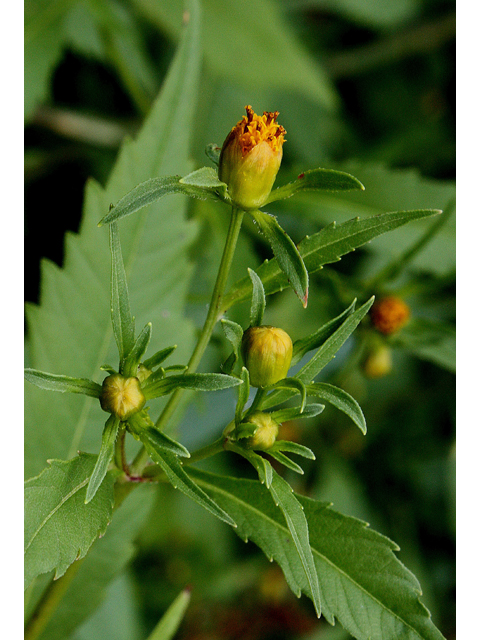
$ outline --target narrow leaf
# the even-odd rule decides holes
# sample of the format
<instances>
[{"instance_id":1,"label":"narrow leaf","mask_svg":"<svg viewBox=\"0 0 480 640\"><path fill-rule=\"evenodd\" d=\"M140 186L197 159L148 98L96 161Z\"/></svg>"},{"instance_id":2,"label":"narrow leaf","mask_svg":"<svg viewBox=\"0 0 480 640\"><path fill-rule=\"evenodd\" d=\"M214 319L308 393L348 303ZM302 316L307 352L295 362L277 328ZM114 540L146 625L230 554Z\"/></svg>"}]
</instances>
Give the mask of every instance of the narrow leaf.
<instances>
[{"instance_id":1,"label":"narrow leaf","mask_svg":"<svg viewBox=\"0 0 480 640\"><path fill-rule=\"evenodd\" d=\"M229 449L240 455L250 462L257 472L261 483L263 484L269 489L271 485L273 476L273 468L268 460L254 451L245 449L242 447L230 444Z\"/></svg>"},{"instance_id":2,"label":"narrow leaf","mask_svg":"<svg viewBox=\"0 0 480 640\"><path fill-rule=\"evenodd\" d=\"M319 190L330 191L342 191L355 189L365 191L365 188L361 182L353 176L345 172L329 169L317 168L317 169L306 171L298 176L297 180L272 191L266 203L265 204L290 197L299 191Z\"/></svg>"},{"instance_id":3,"label":"narrow leaf","mask_svg":"<svg viewBox=\"0 0 480 640\"><path fill-rule=\"evenodd\" d=\"M158 366L174 352L178 345L174 345L163 349L157 352L151 357L144 361L143 363L145 367L151 370Z\"/></svg>"},{"instance_id":4,"label":"narrow leaf","mask_svg":"<svg viewBox=\"0 0 480 640\"><path fill-rule=\"evenodd\" d=\"M324 265L338 261L341 257L377 237L402 226L409 222L439 214L439 210L415 210L379 214L363 219L355 218L340 225L332 223L314 235L308 236L301 241L298 247L299 252L309 273L313 273L318 270ZM288 286L288 281L277 258L264 263L256 270L263 283L266 296L281 290ZM232 288L223 299L222 310L227 311L232 305L249 299L252 291L252 284L248 276L234 284Z\"/></svg>"},{"instance_id":5,"label":"narrow leaf","mask_svg":"<svg viewBox=\"0 0 480 640\"><path fill-rule=\"evenodd\" d=\"M209 373L198 373L194 374L187 374L170 376L147 385L142 389L146 399L151 399L165 395L170 393L177 388L181 388L200 391L216 391L240 385L242 381L235 377L223 374Z\"/></svg>"},{"instance_id":6,"label":"narrow leaf","mask_svg":"<svg viewBox=\"0 0 480 640\"><path fill-rule=\"evenodd\" d=\"M208 158L217 166L219 165L219 161L221 149L217 144L213 143L209 143L205 148L205 152Z\"/></svg>"},{"instance_id":7,"label":"narrow leaf","mask_svg":"<svg viewBox=\"0 0 480 640\"><path fill-rule=\"evenodd\" d=\"M99 398L102 392L102 386L88 379L75 378L61 375L51 374L27 368L24 372L25 379L31 383L45 390L56 391L63 393L68 392L82 394L93 397Z\"/></svg>"},{"instance_id":8,"label":"narrow leaf","mask_svg":"<svg viewBox=\"0 0 480 640\"><path fill-rule=\"evenodd\" d=\"M286 378L278 382L270 388L281 390L295 390L300 394L301 398L301 405L299 409L301 414L304 410L305 406L307 397L307 391L304 383L297 377L290 378ZM271 395L267 398L270 399Z\"/></svg>"},{"instance_id":9,"label":"narrow leaf","mask_svg":"<svg viewBox=\"0 0 480 640\"><path fill-rule=\"evenodd\" d=\"M138 366L147 348L151 338L152 328L152 323L148 322L138 337L126 358L122 368L122 372L125 377L137 376Z\"/></svg>"},{"instance_id":10,"label":"narrow leaf","mask_svg":"<svg viewBox=\"0 0 480 640\"><path fill-rule=\"evenodd\" d=\"M366 422L361 408L355 399L345 391L331 384L318 382L313 384L307 385L307 391L308 395L312 395L328 402L346 414L359 427L363 434L367 432Z\"/></svg>"},{"instance_id":11,"label":"narrow leaf","mask_svg":"<svg viewBox=\"0 0 480 640\"><path fill-rule=\"evenodd\" d=\"M232 518L209 497L187 474L177 457L163 448L154 443L147 437L140 436L145 447L152 460L161 467L173 487L179 490L217 517L233 527L237 526Z\"/></svg>"},{"instance_id":12,"label":"narrow leaf","mask_svg":"<svg viewBox=\"0 0 480 640\"><path fill-rule=\"evenodd\" d=\"M312 460L316 460L314 453L307 447L296 442L288 441L277 440L274 444L272 448L276 451L285 451L293 453Z\"/></svg>"},{"instance_id":13,"label":"narrow leaf","mask_svg":"<svg viewBox=\"0 0 480 640\"><path fill-rule=\"evenodd\" d=\"M112 515L114 497L113 492L113 477L107 475L108 480L102 483L92 501L86 506L85 501L86 487L95 465L97 456L82 454L69 461L52 460L47 468L40 474L25 483L25 587L39 574L55 570L55 578L60 578L75 560L84 557L97 536L104 534Z\"/></svg>"},{"instance_id":14,"label":"narrow leaf","mask_svg":"<svg viewBox=\"0 0 480 640\"><path fill-rule=\"evenodd\" d=\"M295 472L301 475L305 475L303 469L298 464L294 462L280 451L269 449L267 453L278 462Z\"/></svg>"},{"instance_id":15,"label":"narrow leaf","mask_svg":"<svg viewBox=\"0 0 480 640\"><path fill-rule=\"evenodd\" d=\"M125 271L117 225L114 224L110 226L110 245L112 266L111 277L111 313L113 330L119 353L120 360L122 363L134 345L135 339L134 335L135 331L134 321L131 312Z\"/></svg>"},{"instance_id":16,"label":"narrow leaf","mask_svg":"<svg viewBox=\"0 0 480 640\"><path fill-rule=\"evenodd\" d=\"M324 410L325 406L321 404L313 404L306 405L302 410L302 407L291 407L272 412L271 415L274 420L280 423L291 420L307 418L310 418L320 414Z\"/></svg>"},{"instance_id":17,"label":"narrow leaf","mask_svg":"<svg viewBox=\"0 0 480 640\"><path fill-rule=\"evenodd\" d=\"M195 171L180 179L180 183L183 184L203 189L209 192L217 193L221 199L225 200L229 199L227 195L227 185L219 180L217 171L210 167L203 167Z\"/></svg>"},{"instance_id":18,"label":"narrow leaf","mask_svg":"<svg viewBox=\"0 0 480 640\"><path fill-rule=\"evenodd\" d=\"M252 282L252 298L250 314L250 327L262 326L263 318L266 304L264 288L260 278L258 276L252 269L248 268L248 273Z\"/></svg>"},{"instance_id":19,"label":"narrow leaf","mask_svg":"<svg viewBox=\"0 0 480 640\"><path fill-rule=\"evenodd\" d=\"M307 307L308 295L308 273L302 258L296 246L290 238L277 222L276 218L262 211L258 210L251 212L254 218L270 245L277 260L278 265L304 306Z\"/></svg>"},{"instance_id":20,"label":"narrow leaf","mask_svg":"<svg viewBox=\"0 0 480 640\"><path fill-rule=\"evenodd\" d=\"M128 424L135 435L143 442L146 440L158 451L166 451L181 457L189 458L191 453L182 445L171 438L164 433L160 431L153 426L146 426L138 421L134 417L129 419Z\"/></svg>"},{"instance_id":21,"label":"narrow leaf","mask_svg":"<svg viewBox=\"0 0 480 640\"><path fill-rule=\"evenodd\" d=\"M400 638L407 640L443 640L443 636L433 624L428 611L419 600L420 586L415 578L397 558L393 552L398 550L397 545L384 536L372 530L362 521L333 511L328 504L297 495L296 499L302 506L309 525L309 541L318 575L323 616L332 624L338 619L344 628L358 640L396 640ZM244 540L250 539L258 545L270 559L274 559L279 563L292 590L297 595L303 592L311 598L311 589L297 555L283 517L272 505L266 489L258 481L223 477L192 468L189 473L238 523L237 533Z\"/></svg>"},{"instance_id":22,"label":"narrow leaf","mask_svg":"<svg viewBox=\"0 0 480 640\"><path fill-rule=\"evenodd\" d=\"M235 411L235 424L238 425L241 421L244 407L249 397L250 388L249 381L249 374L248 370L243 366L240 375L241 379L243 383L239 388L239 392L238 399Z\"/></svg>"},{"instance_id":23,"label":"narrow leaf","mask_svg":"<svg viewBox=\"0 0 480 640\"><path fill-rule=\"evenodd\" d=\"M232 345L235 353L238 356L240 349L243 336L243 328L237 323L227 319L222 319L221 322L222 328L226 337Z\"/></svg>"},{"instance_id":24,"label":"narrow leaf","mask_svg":"<svg viewBox=\"0 0 480 640\"><path fill-rule=\"evenodd\" d=\"M107 473L109 465L114 455L114 447L120 424L120 420L112 415L107 419L102 436L101 446L94 469L90 478L87 488L85 500L85 504L88 504L95 496Z\"/></svg>"},{"instance_id":25,"label":"narrow leaf","mask_svg":"<svg viewBox=\"0 0 480 640\"><path fill-rule=\"evenodd\" d=\"M190 601L191 595L191 590L187 588L180 593L167 610L148 638L147 640L172 640L176 633L184 616Z\"/></svg>"}]
</instances>

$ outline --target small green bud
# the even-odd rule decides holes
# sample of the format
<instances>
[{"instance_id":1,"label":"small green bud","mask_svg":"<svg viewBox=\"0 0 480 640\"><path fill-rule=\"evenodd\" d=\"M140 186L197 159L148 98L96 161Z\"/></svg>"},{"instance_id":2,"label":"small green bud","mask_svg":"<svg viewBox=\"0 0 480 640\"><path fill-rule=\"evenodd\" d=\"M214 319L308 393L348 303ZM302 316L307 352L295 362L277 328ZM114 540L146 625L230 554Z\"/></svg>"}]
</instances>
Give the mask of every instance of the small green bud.
<instances>
[{"instance_id":1,"label":"small green bud","mask_svg":"<svg viewBox=\"0 0 480 640\"><path fill-rule=\"evenodd\" d=\"M261 412L255 412L244 422L239 425L237 438L243 446L249 449L267 450L273 446L278 435L279 426L277 422L272 418L270 414ZM254 435L242 436L242 427L245 427L246 434L252 431ZM253 431L251 428L253 425Z\"/></svg>"},{"instance_id":2,"label":"small green bud","mask_svg":"<svg viewBox=\"0 0 480 640\"><path fill-rule=\"evenodd\" d=\"M384 344L378 344L372 348L363 361L363 370L366 377L371 378L380 378L390 373L392 366L392 355L390 347Z\"/></svg>"},{"instance_id":3,"label":"small green bud","mask_svg":"<svg viewBox=\"0 0 480 640\"><path fill-rule=\"evenodd\" d=\"M140 386L139 378L133 377L126 378L119 374L112 374L103 380L102 393L100 397L100 403L103 410L117 416L121 421L125 421L131 416L141 410L145 404L146 400Z\"/></svg>"},{"instance_id":4,"label":"small green bud","mask_svg":"<svg viewBox=\"0 0 480 640\"><path fill-rule=\"evenodd\" d=\"M260 326L258 327L251 327L244 332L242 340L242 354L245 365L249 372L251 387L264 387L272 385L286 377L291 363L293 348L290 336L281 329L269 326Z\"/></svg>"}]
</instances>

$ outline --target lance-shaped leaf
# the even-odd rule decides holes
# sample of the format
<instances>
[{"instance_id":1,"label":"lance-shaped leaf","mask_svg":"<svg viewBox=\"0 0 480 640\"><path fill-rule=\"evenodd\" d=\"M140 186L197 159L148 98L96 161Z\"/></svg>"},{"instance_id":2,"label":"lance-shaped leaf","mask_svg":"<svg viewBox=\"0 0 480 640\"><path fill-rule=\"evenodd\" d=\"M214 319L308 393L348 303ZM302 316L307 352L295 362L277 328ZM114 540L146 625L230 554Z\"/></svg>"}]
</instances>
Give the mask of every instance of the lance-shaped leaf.
<instances>
[{"instance_id":1,"label":"lance-shaped leaf","mask_svg":"<svg viewBox=\"0 0 480 640\"><path fill-rule=\"evenodd\" d=\"M177 456L166 450L162 443L161 446L140 432L139 436L146 450L153 461L161 467L172 486L181 491L186 495L211 513L231 526L236 527L235 521L204 492L190 477L185 471Z\"/></svg>"},{"instance_id":2,"label":"lance-shaped leaf","mask_svg":"<svg viewBox=\"0 0 480 640\"><path fill-rule=\"evenodd\" d=\"M271 416L275 421L280 423L291 420L310 418L320 414L325 409L325 405L312 403L303 407L290 407L271 412Z\"/></svg>"},{"instance_id":3,"label":"lance-shaped leaf","mask_svg":"<svg viewBox=\"0 0 480 640\"><path fill-rule=\"evenodd\" d=\"M296 473L303 475L304 473L302 467L293 461L281 452L281 451L269 449L267 453L271 457L281 464L290 469Z\"/></svg>"},{"instance_id":4,"label":"lance-shaped leaf","mask_svg":"<svg viewBox=\"0 0 480 640\"><path fill-rule=\"evenodd\" d=\"M39 574L55 570L55 578L60 578L75 560L84 557L96 538L104 534L112 515L114 498L113 489L113 477L107 474L107 480L101 485L92 501L86 506L85 501L86 487L95 465L97 456L81 454L70 461L51 460L49 466L41 474L25 482L25 587Z\"/></svg>"},{"instance_id":5,"label":"lance-shaped leaf","mask_svg":"<svg viewBox=\"0 0 480 640\"><path fill-rule=\"evenodd\" d=\"M265 308L266 304L264 288L261 280L258 276L252 269L248 268L248 273L252 282L252 298L250 314L250 326L253 327L262 325Z\"/></svg>"},{"instance_id":6,"label":"lance-shaped leaf","mask_svg":"<svg viewBox=\"0 0 480 640\"><path fill-rule=\"evenodd\" d=\"M341 257L377 237L404 225L409 222L439 214L440 210L417 210L386 213L376 215L363 219L355 218L337 226L334 222L312 236L308 236L301 241L297 248L309 273L313 273L318 270L324 265L338 261ZM288 286L288 281L277 259L273 259L262 264L256 271L263 283L266 295L282 290ZM249 299L252 292L252 281L247 277L235 283L230 291L224 296L222 304L222 312L227 311L232 305Z\"/></svg>"},{"instance_id":7,"label":"lance-shaped leaf","mask_svg":"<svg viewBox=\"0 0 480 640\"><path fill-rule=\"evenodd\" d=\"M308 273L303 260L295 244L288 235L277 222L276 218L260 210L256 210L251 212L260 229L265 236L272 249L278 263L278 265L302 303L305 308L307 306L308 298Z\"/></svg>"},{"instance_id":8,"label":"lance-shaped leaf","mask_svg":"<svg viewBox=\"0 0 480 640\"><path fill-rule=\"evenodd\" d=\"M148 369L153 369L161 364L165 360L174 352L178 345L174 345L163 349L155 353L154 355L143 362L144 366Z\"/></svg>"},{"instance_id":9,"label":"lance-shaped leaf","mask_svg":"<svg viewBox=\"0 0 480 640\"><path fill-rule=\"evenodd\" d=\"M150 341L152 330L152 323L148 322L136 340L134 345L125 360L122 369L122 374L126 377L136 376L140 362L147 348Z\"/></svg>"},{"instance_id":10,"label":"lance-shaped leaf","mask_svg":"<svg viewBox=\"0 0 480 640\"><path fill-rule=\"evenodd\" d=\"M210 167L203 167L195 171L180 179L180 183L186 185L200 188L207 191L213 195L217 194L223 200L229 202L230 200L227 194L227 185L223 182L219 180L217 171Z\"/></svg>"},{"instance_id":11,"label":"lance-shaped leaf","mask_svg":"<svg viewBox=\"0 0 480 640\"><path fill-rule=\"evenodd\" d=\"M243 366L240 375L241 379L243 382L239 389L239 394L237 403L235 411L235 424L238 425L241 421L244 407L249 397L250 388L249 379L249 374L248 370Z\"/></svg>"},{"instance_id":12,"label":"lance-shaped leaf","mask_svg":"<svg viewBox=\"0 0 480 640\"><path fill-rule=\"evenodd\" d=\"M176 633L184 616L190 601L191 593L191 589L187 587L181 592L169 607L150 635L149 635L147 640L172 640Z\"/></svg>"},{"instance_id":13,"label":"lance-shaped leaf","mask_svg":"<svg viewBox=\"0 0 480 640\"><path fill-rule=\"evenodd\" d=\"M219 198L217 191L218 187L214 188L210 187L202 187L192 184L188 184L181 182L181 176L167 176L161 177L151 178L140 184L135 187L119 200L110 210L98 224L100 226L118 221L157 201L167 195L179 193L189 196L201 199L214 198Z\"/></svg>"},{"instance_id":14,"label":"lance-shaped leaf","mask_svg":"<svg viewBox=\"0 0 480 640\"><path fill-rule=\"evenodd\" d=\"M278 382L270 388L281 390L293 390L299 393L301 398L300 414L304 411L305 406L307 397L307 391L305 385L302 380L297 377L290 378L286 378ZM272 398L268 395L268 399ZM269 406L273 406L270 403Z\"/></svg>"},{"instance_id":15,"label":"lance-shaped leaf","mask_svg":"<svg viewBox=\"0 0 480 640\"><path fill-rule=\"evenodd\" d=\"M146 385L142 390L147 400L166 395L178 388L201 391L216 391L228 388L242 384L242 381L235 377L223 374L209 373L198 373L194 374L187 374L170 376Z\"/></svg>"},{"instance_id":16,"label":"lance-shaped leaf","mask_svg":"<svg viewBox=\"0 0 480 640\"><path fill-rule=\"evenodd\" d=\"M128 419L128 426L131 433L143 442L147 441L158 451L163 450L174 454L181 457L189 458L191 453L182 445L168 436L164 433L155 428L154 424L148 424L149 418L147 423L141 414L135 414Z\"/></svg>"},{"instance_id":17,"label":"lance-shaped leaf","mask_svg":"<svg viewBox=\"0 0 480 640\"><path fill-rule=\"evenodd\" d=\"M235 322L223 318L221 321L222 328L226 337L232 345L233 351L221 367L224 372L228 374L232 372L239 357L243 334L243 330L241 326Z\"/></svg>"},{"instance_id":18,"label":"lance-shaped leaf","mask_svg":"<svg viewBox=\"0 0 480 640\"><path fill-rule=\"evenodd\" d=\"M135 326L130 307L126 275L122 255L120 240L118 232L118 228L116 224L112 224L109 229L111 257L111 314L113 330L119 353L120 360L121 364L134 346L135 338Z\"/></svg>"},{"instance_id":19,"label":"lance-shaped leaf","mask_svg":"<svg viewBox=\"0 0 480 640\"><path fill-rule=\"evenodd\" d=\"M353 176L345 172L329 169L317 168L317 169L306 171L298 176L297 180L274 190L270 194L269 198L265 204L290 197L299 191L320 190L328 191L365 190L365 188L361 182Z\"/></svg>"},{"instance_id":20,"label":"lance-shaped leaf","mask_svg":"<svg viewBox=\"0 0 480 640\"><path fill-rule=\"evenodd\" d=\"M293 453L312 460L316 460L314 453L307 447L298 443L290 441L277 440L274 444L270 450L279 451L285 451Z\"/></svg>"},{"instance_id":21,"label":"lance-shaped leaf","mask_svg":"<svg viewBox=\"0 0 480 640\"><path fill-rule=\"evenodd\" d=\"M228 449L240 455L250 462L250 463L256 470L258 474L260 482L266 486L268 490L271 486L273 475L273 469L270 463L267 459L251 450L246 449L240 446L230 443ZM248 428L249 424L245 426L244 436L242 435L239 437L249 437L250 433ZM251 432L252 436L255 432L255 425Z\"/></svg>"},{"instance_id":22,"label":"lance-shaped leaf","mask_svg":"<svg viewBox=\"0 0 480 640\"><path fill-rule=\"evenodd\" d=\"M90 478L87 488L85 500L85 504L88 504L95 496L107 473L109 465L114 455L114 447L120 425L120 421L116 416L112 415L107 420L103 432L101 446L94 469Z\"/></svg>"},{"instance_id":23,"label":"lance-shaped leaf","mask_svg":"<svg viewBox=\"0 0 480 640\"><path fill-rule=\"evenodd\" d=\"M68 392L81 394L97 398L99 398L102 392L102 386L88 379L77 378L61 375L47 373L27 368L24 372L25 379L31 383L45 390L61 392L62 393Z\"/></svg>"},{"instance_id":24,"label":"lance-shaped leaf","mask_svg":"<svg viewBox=\"0 0 480 640\"><path fill-rule=\"evenodd\" d=\"M414 576L395 556L398 546L384 536L372 530L362 521L333 511L328 504L297 495L296 499L302 506L309 525L309 540L319 580L322 613L330 624L334 624L336 618L349 633L359 640L443 640L443 636L434 625L427 610L419 600L420 586ZM237 534L246 541L250 539L260 547L269 559L275 559L281 567L292 591L299 597L302 592L311 598L310 587L282 515L273 505L266 488L257 481L219 476L191 468L188 473L238 522Z\"/></svg>"},{"instance_id":25,"label":"lance-shaped leaf","mask_svg":"<svg viewBox=\"0 0 480 640\"><path fill-rule=\"evenodd\" d=\"M367 428L365 418L360 406L354 398L345 391L331 384L318 382L306 386L308 395L312 395L328 402L346 414L359 427L363 434L366 434Z\"/></svg>"},{"instance_id":26,"label":"lance-shaped leaf","mask_svg":"<svg viewBox=\"0 0 480 640\"><path fill-rule=\"evenodd\" d=\"M298 363L306 353L315 349L320 346L323 342L331 336L338 327L340 327L344 320L353 313L356 303L356 299L354 299L348 308L336 317L323 325L316 331L310 335L297 340L293 344L292 365Z\"/></svg>"}]
</instances>

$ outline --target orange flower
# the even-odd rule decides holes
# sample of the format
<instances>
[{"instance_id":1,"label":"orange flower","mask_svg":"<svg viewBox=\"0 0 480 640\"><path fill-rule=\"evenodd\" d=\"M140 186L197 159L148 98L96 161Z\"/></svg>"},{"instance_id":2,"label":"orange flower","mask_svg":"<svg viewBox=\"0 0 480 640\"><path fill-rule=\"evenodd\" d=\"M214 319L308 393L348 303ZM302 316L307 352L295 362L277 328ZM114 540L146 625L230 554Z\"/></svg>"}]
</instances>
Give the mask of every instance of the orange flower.
<instances>
[{"instance_id":1,"label":"orange flower","mask_svg":"<svg viewBox=\"0 0 480 640\"><path fill-rule=\"evenodd\" d=\"M400 298L392 296L381 299L373 305L370 313L373 326L380 332L386 335L392 334L396 332L406 324L410 316L410 310L407 304Z\"/></svg>"},{"instance_id":2,"label":"orange flower","mask_svg":"<svg viewBox=\"0 0 480 640\"><path fill-rule=\"evenodd\" d=\"M219 179L227 184L230 197L235 205L244 210L257 209L265 203L271 191L282 160L285 129L276 122L279 112L264 112L262 116L256 115L249 104L246 108L247 114L234 126L224 142L220 155L219 166Z\"/></svg>"}]
</instances>

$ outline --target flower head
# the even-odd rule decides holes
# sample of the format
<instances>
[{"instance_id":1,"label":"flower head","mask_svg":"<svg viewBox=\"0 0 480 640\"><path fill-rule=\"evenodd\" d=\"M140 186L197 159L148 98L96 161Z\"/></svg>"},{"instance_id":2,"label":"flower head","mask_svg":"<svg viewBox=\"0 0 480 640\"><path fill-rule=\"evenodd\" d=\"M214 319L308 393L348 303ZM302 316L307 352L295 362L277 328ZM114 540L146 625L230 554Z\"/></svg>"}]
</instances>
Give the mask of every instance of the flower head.
<instances>
[{"instance_id":1,"label":"flower head","mask_svg":"<svg viewBox=\"0 0 480 640\"><path fill-rule=\"evenodd\" d=\"M245 331L242 340L242 353L245 365L249 372L250 384L254 387L264 387L274 384L286 377L291 363L293 348L290 336L281 329L269 326L260 326L258 327L251 327Z\"/></svg>"},{"instance_id":2,"label":"flower head","mask_svg":"<svg viewBox=\"0 0 480 640\"><path fill-rule=\"evenodd\" d=\"M278 435L279 425L268 413L260 412L255 412L247 418L242 425L254 425L254 431L253 435L242 439L241 441L244 446L249 449L267 450L272 447L275 442Z\"/></svg>"},{"instance_id":3,"label":"flower head","mask_svg":"<svg viewBox=\"0 0 480 640\"><path fill-rule=\"evenodd\" d=\"M145 404L145 397L140 387L140 383L137 377L130 377L126 378L120 374L112 374L103 380L102 393L100 397L100 403L103 410L113 414L118 417L121 421L124 421L142 409Z\"/></svg>"},{"instance_id":4,"label":"flower head","mask_svg":"<svg viewBox=\"0 0 480 640\"><path fill-rule=\"evenodd\" d=\"M381 333L388 335L395 333L406 324L410 316L410 310L407 304L401 299L395 296L389 296L379 300L373 306L370 313L373 326Z\"/></svg>"},{"instance_id":5,"label":"flower head","mask_svg":"<svg viewBox=\"0 0 480 640\"><path fill-rule=\"evenodd\" d=\"M285 129L276 122L279 112L264 112L262 116L256 115L249 104L246 108L247 114L234 126L224 142L220 155L219 168L219 179L227 184L229 194L234 204L241 208L246 210L259 208L264 204L268 197L272 188L282 160Z\"/></svg>"}]
</instances>

